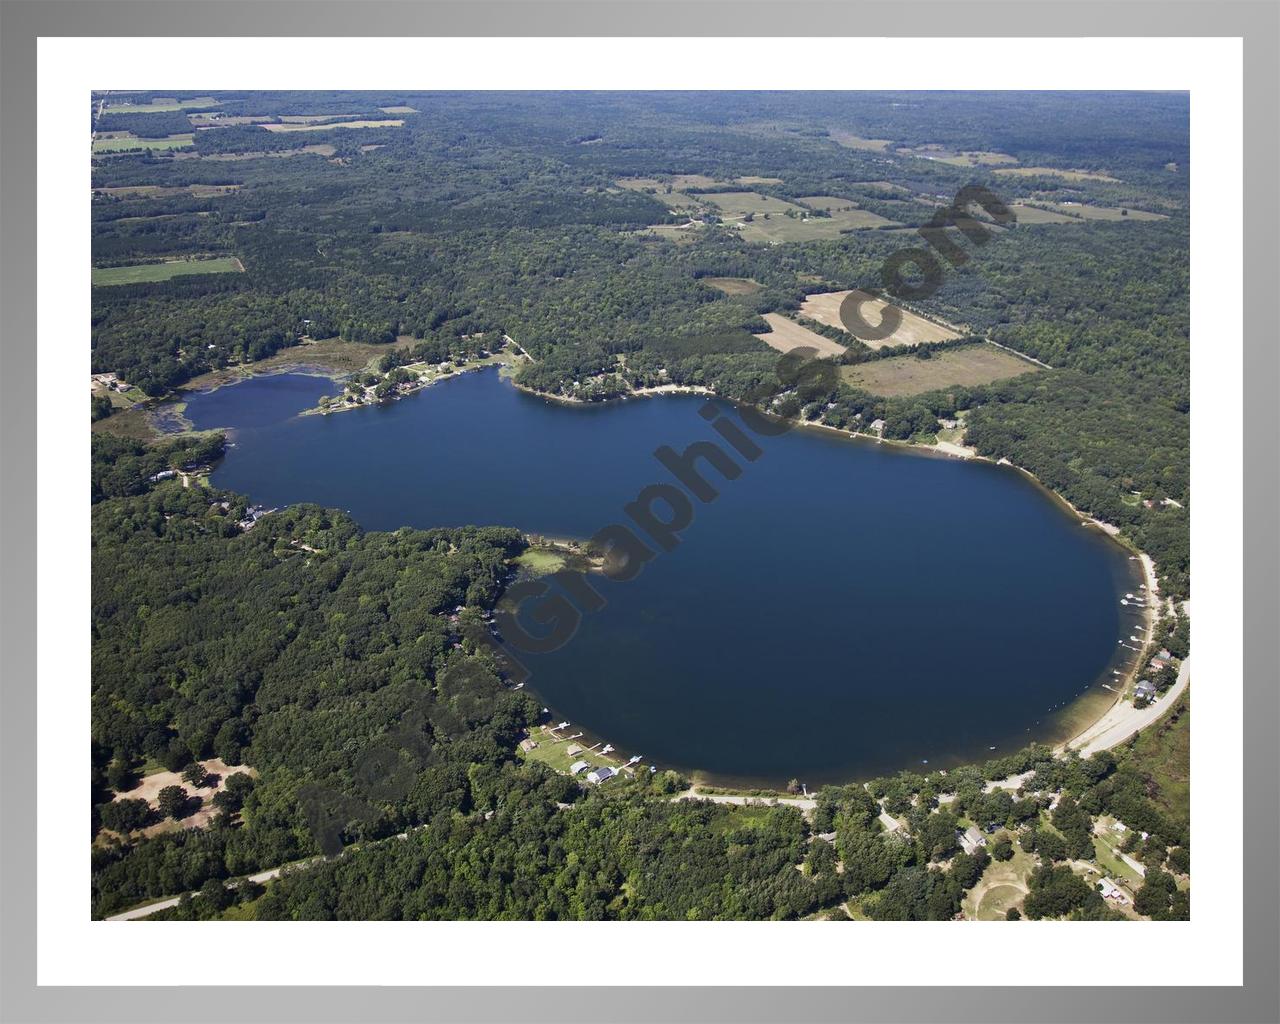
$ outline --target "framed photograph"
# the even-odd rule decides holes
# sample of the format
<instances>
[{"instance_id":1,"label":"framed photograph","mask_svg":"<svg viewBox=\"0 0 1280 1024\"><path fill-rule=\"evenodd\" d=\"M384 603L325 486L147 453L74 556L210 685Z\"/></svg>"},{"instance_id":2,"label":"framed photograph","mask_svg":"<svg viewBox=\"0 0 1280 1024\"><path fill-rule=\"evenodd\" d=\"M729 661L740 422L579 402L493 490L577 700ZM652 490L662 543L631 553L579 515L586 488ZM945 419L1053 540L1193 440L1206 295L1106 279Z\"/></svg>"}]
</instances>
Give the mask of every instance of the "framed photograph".
<instances>
[{"instance_id":1,"label":"framed photograph","mask_svg":"<svg viewBox=\"0 0 1280 1024\"><path fill-rule=\"evenodd\" d=\"M385 4L127 4L4 4L3 91L5 582L5 1019L165 1020L179 997L190 1020L548 1020L576 1010L603 1020L1268 1020L1277 1014L1275 543L1276 4L1185 5L1156 33L1144 4L1120 4L1082 28L1073 5Z\"/></svg>"}]
</instances>

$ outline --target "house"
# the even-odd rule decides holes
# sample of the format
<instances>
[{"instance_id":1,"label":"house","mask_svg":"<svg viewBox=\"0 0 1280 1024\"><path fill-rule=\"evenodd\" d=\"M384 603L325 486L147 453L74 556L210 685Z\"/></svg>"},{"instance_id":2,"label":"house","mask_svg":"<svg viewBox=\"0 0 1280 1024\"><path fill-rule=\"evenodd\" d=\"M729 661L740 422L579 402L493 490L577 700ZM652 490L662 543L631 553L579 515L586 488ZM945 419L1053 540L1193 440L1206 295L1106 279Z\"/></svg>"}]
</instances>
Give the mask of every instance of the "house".
<instances>
[{"instance_id":1,"label":"house","mask_svg":"<svg viewBox=\"0 0 1280 1024\"><path fill-rule=\"evenodd\" d=\"M616 770L608 766L603 766L587 774L588 781L594 784L599 784L603 782L617 774Z\"/></svg>"},{"instance_id":2,"label":"house","mask_svg":"<svg viewBox=\"0 0 1280 1024\"><path fill-rule=\"evenodd\" d=\"M537 742L531 738L526 738L520 741L520 749L523 751L528 752L538 747Z\"/></svg>"},{"instance_id":3,"label":"house","mask_svg":"<svg viewBox=\"0 0 1280 1024\"><path fill-rule=\"evenodd\" d=\"M570 744L566 749L566 754L571 757L575 756L582 753L583 749L580 745L574 744Z\"/></svg>"},{"instance_id":4,"label":"house","mask_svg":"<svg viewBox=\"0 0 1280 1024\"><path fill-rule=\"evenodd\" d=\"M871 430L878 434L882 435L885 425L885 421L882 419L874 419L870 425Z\"/></svg>"},{"instance_id":5,"label":"house","mask_svg":"<svg viewBox=\"0 0 1280 1024\"><path fill-rule=\"evenodd\" d=\"M980 830L975 826L971 826L963 832L959 834L959 841L962 848L966 853L971 854L975 853L977 849L986 846L986 838Z\"/></svg>"},{"instance_id":6,"label":"house","mask_svg":"<svg viewBox=\"0 0 1280 1024\"><path fill-rule=\"evenodd\" d=\"M1156 671L1163 670L1168 665L1168 661L1158 656L1151 658L1149 663L1149 667Z\"/></svg>"},{"instance_id":7,"label":"house","mask_svg":"<svg viewBox=\"0 0 1280 1024\"><path fill-rule=\"evenodd\" d=\"M577 775L591 766L585 761L579 760L571 765L569 770L571 775Z\"/></svg>"},{"instance_id":8,"label":"house","mask_svg":"<svg viewBox=\"0 0 1280 1024\"><path fill-rule=\"evenodd\" d=\"M172 478L177 476L177 471L170 469L166 469L155 474L149 477L149 482L157 482L161 480Z\"/></svg>"},{"instance_id":9,"label":"house","mask_svg":"<svg viewBox=\"0 0 1280 1024\"><path fill-rule=\"evenodd\" d=\"M1158 657L1166 662L1172 659L1172 653L1166 648L1162 648L1158 653Z\"/></svg>"},{"instance_id":10,"label":"house","mask_svg":"<svg viewBox=\"0 0 1280 1024\"><path fill-rule=\"evenodd\" d=\"M1104 877L1098 881L1097 886L1103 897L1107 900L1120 903L1129 903L1130 901L1126 893L1112 880L1108 877Z\"/></svg>"},{"instance_id":11,"label":"house","mask_svg":"<svg viewBox=\"0 0 1280 1024\"><path fill-rule=\"evenodd\" d=\"M1135 699L1150 702L1154 701L1157 696L1157 691L1155 685L1148 680L1141 680L1137 685L1135 689Z\"/></svg>"}]
</instances>

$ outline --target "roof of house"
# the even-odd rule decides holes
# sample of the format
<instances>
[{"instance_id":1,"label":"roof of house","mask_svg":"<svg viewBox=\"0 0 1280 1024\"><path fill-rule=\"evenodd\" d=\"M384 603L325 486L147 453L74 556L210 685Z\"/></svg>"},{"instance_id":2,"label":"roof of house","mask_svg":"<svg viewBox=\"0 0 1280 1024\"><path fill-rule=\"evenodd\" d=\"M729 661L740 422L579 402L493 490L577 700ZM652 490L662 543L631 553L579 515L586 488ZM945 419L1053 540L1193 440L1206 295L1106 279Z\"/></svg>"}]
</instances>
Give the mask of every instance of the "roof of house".
<instances>
[{"instance_id":1,"label":"roof of house","mask_svg":"<svg viewBox=\"0 0 1280 1024\"><path fill-rule=\"evenodd\" d=\"M570 774L576 774L590 767L588 763L584 761L579 761L570 766Z\"/></svg>"}]
</instances>

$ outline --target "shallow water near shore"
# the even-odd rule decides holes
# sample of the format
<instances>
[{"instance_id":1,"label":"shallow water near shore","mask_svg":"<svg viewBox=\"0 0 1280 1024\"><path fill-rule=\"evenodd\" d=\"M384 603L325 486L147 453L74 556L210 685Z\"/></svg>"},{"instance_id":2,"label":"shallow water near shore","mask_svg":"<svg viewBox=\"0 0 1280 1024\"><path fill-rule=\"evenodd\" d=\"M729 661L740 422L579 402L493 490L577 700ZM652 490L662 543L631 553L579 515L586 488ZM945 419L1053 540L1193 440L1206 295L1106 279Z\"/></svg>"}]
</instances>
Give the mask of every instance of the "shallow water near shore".
<instances>
[{"instance_id":1,"label":"shallow water near shore","mask_svg":"<svg viewBox=\"0 0 1280 1024\"><path fill-rule=\"evenodd\" d=\"M331 416L297 416L338 386L322 378L289 375L255 378L187 399L186 416L196 428L234 427L236 442L212 480L270 506L309 501L348 510L368 530L497 523L552 536L589 536L609 523L629 523L624 509L647 485L675 483L652 453L663 444L681 452L694 441L715 440L742 470L730 481L702 461L698 468L720 496L700 504L674 552L660 552L634 581L589 577L608 604L584 616L571 642L551 654L521 657L534 672L528 686L559 716L649 763L696 772L721 783L777 785L794 777L811 786L906 769L927 770L1011 752L1033 739L1062 740L1063 711L1087 693L1096 701L1132 652L1120 642L1142 627L1141 610L1119 602L1142 581L1139 562L1014 469L916 453L812 430L754 439L764 453L752 463L734 453L698 413L706 399L683 395L569 408L522 393L486 370L448 380L398 402Z\"/></svg>"}]
</instances>

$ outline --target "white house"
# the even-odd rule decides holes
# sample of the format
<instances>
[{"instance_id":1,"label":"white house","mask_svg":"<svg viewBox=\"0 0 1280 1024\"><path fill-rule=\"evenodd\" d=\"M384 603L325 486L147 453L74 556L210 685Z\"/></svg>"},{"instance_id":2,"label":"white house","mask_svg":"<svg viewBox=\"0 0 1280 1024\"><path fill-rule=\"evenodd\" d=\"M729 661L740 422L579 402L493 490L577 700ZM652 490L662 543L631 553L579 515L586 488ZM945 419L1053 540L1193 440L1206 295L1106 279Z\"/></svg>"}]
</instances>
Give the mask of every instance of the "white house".
<instances>
[{"instance_id":1,"label":"white house","mask_svg":"<svg viewBox=\"0 0 1280 1024\"><path fill-rule=\"evenodd\" d=\"M589 764L585 761L579 760L571 765L570 770L570 775L576 775L589 768Z\"/></svg>"},{"instance_id":2,"label":"white house","mask_svg":"<svg viewBox=\"0 0 1280 1024\"><path fill-rule=\"evenodd\" d=\"M617 774L616 770L608 766L603 766L589 773L587 777L588 781L594 784L599 784Z\"/></svg>"}]
</instances>

